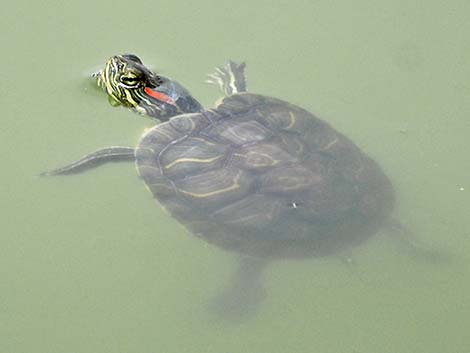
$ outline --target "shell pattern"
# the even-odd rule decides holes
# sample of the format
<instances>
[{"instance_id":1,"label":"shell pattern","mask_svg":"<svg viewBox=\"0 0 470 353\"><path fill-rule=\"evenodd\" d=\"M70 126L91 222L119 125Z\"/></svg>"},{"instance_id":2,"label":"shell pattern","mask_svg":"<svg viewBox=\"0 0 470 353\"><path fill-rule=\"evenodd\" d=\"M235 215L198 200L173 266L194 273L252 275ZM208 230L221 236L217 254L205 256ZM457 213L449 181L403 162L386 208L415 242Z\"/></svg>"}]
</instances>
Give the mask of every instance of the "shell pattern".
<instances>
[{"instance_id":1,"label":"shell pattern","mask_svg":"<svg viewBox=\"0 0 470 353\"><path fill-rule=\"evenodd\" d=\"M194 234L222 248L254 256L270 258L283 257L297 258L329 255L361 243L376 232L392 210L394 201L393 189L388 179L377 164L346 137L307 111L281 100L250 93L239 93L223 99L217 107L204 112L180 115L152 128L141 138L136 151L136 161L138 172L152 193L171 214Z\"/></svg>"}]
</instances>

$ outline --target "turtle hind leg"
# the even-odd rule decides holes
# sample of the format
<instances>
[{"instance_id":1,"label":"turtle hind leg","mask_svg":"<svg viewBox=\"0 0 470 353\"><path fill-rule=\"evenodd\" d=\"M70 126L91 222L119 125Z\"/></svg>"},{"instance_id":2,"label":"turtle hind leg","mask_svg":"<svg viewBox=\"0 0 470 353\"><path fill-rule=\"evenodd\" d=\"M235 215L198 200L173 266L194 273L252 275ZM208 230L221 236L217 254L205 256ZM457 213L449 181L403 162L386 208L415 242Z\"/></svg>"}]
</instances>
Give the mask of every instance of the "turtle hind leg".
<instances>
[{"instance_id":1,"label":"turtle hind leg","mask_svg":"<svg viewBox=\"0 0 470 353\"><path fill-rule=\"evenodd\" d=\"M109 162L135 161L134 148L130 147L123 147L113 146L100 149L84 156L78 160L62 167L41 173L40 176L45 176L68 175L81 173L97 167Z\"/></svg>"},{"instance_id":2,"label":"turtle hind leg","mask_svg":"<svg viewBox=\"0 0 470 353\"><path fill-rule=\"evenodd\" d=\"M266 292L263 286L262 281L263 270L267 264L266 260L248 257L241 259L238 268L231 279L229 285L214 297L209 304L209 311L218 319L230 322L240 322L257 313L258 308L266 296Z\"/></svg>"},{"instance_id":3,"label":"turtle hind leg","mask_svg":"<svg viewBox=\"0 0 470 353\"><path fill-rule=\"evenodd\" d=\"M386 225L387 229L393 238L397 240L397 244L402 252L409 254L413 258L420 261L431 264L439 264L448 263L454 260L454 256L444 250L432 248L419 241L413 233L398 221L393 219L388 221Z\"/></svg>"},{"instance_id":4,"label":"turtle hind leg","mask_svg":"<svg viewBox=\"0 0 470 353\"><path fill-rule=\"evenodd\" d=\"M228 96L238 93L247 91L246 86L246 79L245 70L246 64L243 62L239 64L232 61L228 61L226 65L222 67L217 67L215 73L208 75L208 79L205 81L208 83L217 85L224 94Z\"/></svg>"}]
</instances>

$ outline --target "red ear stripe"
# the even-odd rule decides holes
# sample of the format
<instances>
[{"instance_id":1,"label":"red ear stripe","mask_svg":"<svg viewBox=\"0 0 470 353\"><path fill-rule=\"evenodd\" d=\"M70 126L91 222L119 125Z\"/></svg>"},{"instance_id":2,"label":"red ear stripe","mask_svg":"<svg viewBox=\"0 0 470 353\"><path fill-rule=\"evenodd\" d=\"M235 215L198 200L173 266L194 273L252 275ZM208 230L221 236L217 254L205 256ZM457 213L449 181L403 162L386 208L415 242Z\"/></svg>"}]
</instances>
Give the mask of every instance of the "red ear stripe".
<instances>
[{"instance_id":1,"label":"red ear stripe","mask_svg":"<svg viewBox=\"0 0 470 353\"><path fill-rule=\"evenodd\" d=\"M158 100L168 104L175 105L176 103L172 98L165 94L160 92L155 91L148 87L147 87L143 90L150 96Z\"/></svg>"}]
</instances>

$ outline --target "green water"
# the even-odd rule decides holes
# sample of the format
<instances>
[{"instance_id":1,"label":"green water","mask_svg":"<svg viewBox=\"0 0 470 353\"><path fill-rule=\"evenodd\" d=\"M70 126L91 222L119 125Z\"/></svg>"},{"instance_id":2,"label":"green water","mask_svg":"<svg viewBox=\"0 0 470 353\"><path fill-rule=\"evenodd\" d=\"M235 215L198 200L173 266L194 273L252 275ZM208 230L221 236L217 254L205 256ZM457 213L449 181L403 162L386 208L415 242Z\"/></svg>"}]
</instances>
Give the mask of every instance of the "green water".
<instances>
[{"instance_id":1,"label":"green water","mask_svg":"<svg viewBox=\"0 0 470 353\"><path fill-rule=\"evenodd\" d=\"M133 2L115 1L38 2L12 1L3 3L0 30L2 39L0 99L3 113L0 136L2 167L1 179L0 288L0 352L11 353L112 353L157 352L174 353L262 353L461 353L470 351L470 226L470 120L470 1L396 1L218 1L170 2L138 0ZM155 69L182 82L203 103L210 107L220 94L214 88L203 83L206 74L229 58L248 62L249 90L287 99L322 116L379 161L393 181L397 192L396 215L422 242L453 254L449 264L433 265L418 261L400 251L394 240L383 233L353 253L354 264L347 266L336 258L272 264L264 277L268 296L256 315L238 324L214 320L205 309L209 298L226 284L235 266L235 257L189 236L180 225L157 206L138 178L131 164L108 166L75 177L39 179L37 173L62 164L104 145L133 145L150 122L124 109L113 108L92 88L86 78L112 54L134 51Z\"/></svg>"}]
</instances>

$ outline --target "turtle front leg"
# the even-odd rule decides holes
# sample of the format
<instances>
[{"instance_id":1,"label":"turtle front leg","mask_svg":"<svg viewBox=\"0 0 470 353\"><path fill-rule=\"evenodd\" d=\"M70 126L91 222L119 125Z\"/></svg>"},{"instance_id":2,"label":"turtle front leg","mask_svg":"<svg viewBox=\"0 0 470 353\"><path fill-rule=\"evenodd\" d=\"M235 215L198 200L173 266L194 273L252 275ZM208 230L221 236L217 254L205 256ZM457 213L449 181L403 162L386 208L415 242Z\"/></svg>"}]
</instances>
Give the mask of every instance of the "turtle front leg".
<instances>
[{"instance_id":1,"label":"turtle front leg","mask_svg":"<svg viewBox=\"0 0 470 353\"><path fill-rule=\"evenodd\" d=\"M125 147L113 146L100 149L84 156L78 160L62 167L41 173L40 176L45 176L68 175L81 173L109 162L113 162L134 161L135 159L134 148L130 147Z\"/></svg>"},{"instance_id":2,"label":"turtle front leg","mask_svg":"<svg viewBox=\"0 0 470 353\"><path fill-rule=\"evenodd\" d=\"M232 61L228 61L223 67L216 67L215 73L208 75L207 83L214 84L218 85L221 91L227 96L242 92L246 92L246 80L245 69L246 65L244 62L239 64Z\"/></svg>"}]
</instances>

